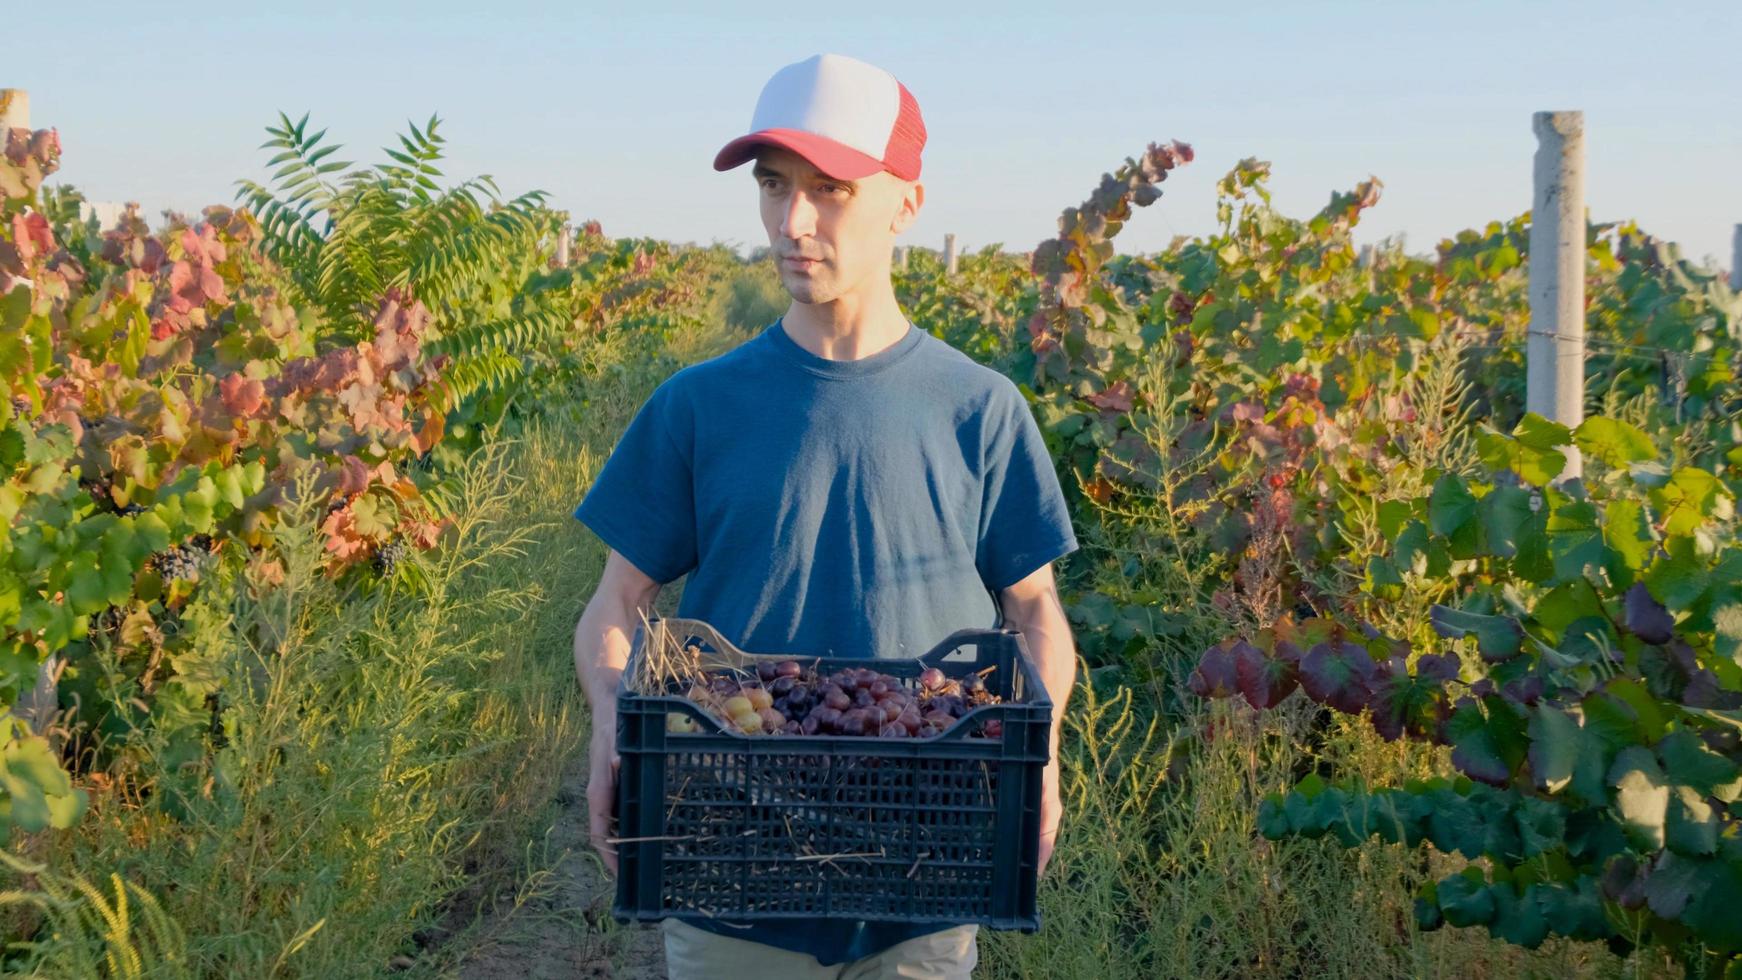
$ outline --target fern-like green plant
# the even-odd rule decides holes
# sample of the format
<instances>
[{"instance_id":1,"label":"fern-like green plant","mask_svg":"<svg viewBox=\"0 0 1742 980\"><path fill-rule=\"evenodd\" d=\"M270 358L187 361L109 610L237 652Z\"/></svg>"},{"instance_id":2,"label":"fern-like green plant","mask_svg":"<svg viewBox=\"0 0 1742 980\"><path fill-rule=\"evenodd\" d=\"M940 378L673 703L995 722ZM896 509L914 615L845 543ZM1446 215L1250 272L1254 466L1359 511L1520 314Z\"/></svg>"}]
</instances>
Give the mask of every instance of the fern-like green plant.
<instances>
[{"instance_id":1,"label":"fern-like green plant","mask_svg":"<svg viewBox=\"0 0 1742 980\"><path fill-rule=\"evenodd\" d=\"M423 127L411 122L396 147L385 148L387 161L367 168L330 158L340 147L323 142L326 131L308 132L306 115L295 123L282 113L262 147L272 150L270 186L240 180L238 197L262 222L264 251L284 268L301 304L320 313L323 334L344 343L370 338L379 301L390 290L413 297L431 312L429 351L452 359L445 386L450 410L474 394L506 384L525 373L524 357L548 345L573 322L563 276L543 272L560 217L545 207L545 195L537 190L506 200L487 174L443 189L438 182L444 141L434 115Z\"/></svg>"}]
</instances>

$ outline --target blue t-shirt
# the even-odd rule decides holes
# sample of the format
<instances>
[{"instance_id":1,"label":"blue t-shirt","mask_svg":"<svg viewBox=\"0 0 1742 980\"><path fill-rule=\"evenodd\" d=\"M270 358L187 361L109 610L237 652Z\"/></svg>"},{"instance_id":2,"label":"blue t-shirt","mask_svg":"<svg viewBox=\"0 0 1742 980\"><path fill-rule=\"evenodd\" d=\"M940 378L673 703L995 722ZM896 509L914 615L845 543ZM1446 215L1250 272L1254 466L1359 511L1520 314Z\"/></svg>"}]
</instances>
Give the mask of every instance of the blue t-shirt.
<instances>
[{"instance_id":1,"label":"blue t-shirt","mask_svg":"<svg viewBox=\"0 0 1742 980\"><path fill-rule=\"evenodd\" d=\"M911 324L898 342L866 358L830 361L798 346L778 319L754 338L722 355L684 368L660 384L633 419L574 514L631 563L661 584L689 573L676 615L707 621L740 648L755 652L872 658L917 658L956 629L998 625L997 592L1078 547L1058 478L1031 410L1014 382ZM943 927L806 919L737 928L691 919L699 927L817 956L825 965L860 958Z\"/></svg>"}]
</instances>

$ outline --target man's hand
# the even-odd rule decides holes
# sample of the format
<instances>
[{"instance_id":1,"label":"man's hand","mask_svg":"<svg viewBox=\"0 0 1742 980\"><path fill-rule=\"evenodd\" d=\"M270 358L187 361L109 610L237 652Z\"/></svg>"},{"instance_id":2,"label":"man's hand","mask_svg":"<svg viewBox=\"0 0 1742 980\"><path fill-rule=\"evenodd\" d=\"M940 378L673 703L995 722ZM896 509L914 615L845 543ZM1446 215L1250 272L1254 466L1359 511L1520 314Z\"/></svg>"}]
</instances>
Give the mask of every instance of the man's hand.
<instances>
[{"instance_id":1,"label":"man's hand","mask_svg":"<svg viewBox=\"0 0 1742 980\"><path fill-rule=\"evenodd\" d=\"M1028 650L1041 676L1053 705L1049 762L1044 771L1038 868L1043 872L1053 852L1062 815L1060 792L1059 746L1064 709L1075 683L1077 656L1067 619L1058 595L1050 562L1000 592L1006 624L1022 633Z\"/></svg>"},{"instance_id":2,"label":"man's hand","mask_svg":"<svg viewBox=\"0 0 1742 980\"><path fill-rule=\"evenodd\" d=\"M1043 779L1043 791L1040 811L1041 823L1037 869L1037 875L1044 875L1054 849L1063 813L1059 785L1059 763L1056 753L1045 769Z\"/></svg>"},{"instance_id":3,"label":"man's hand","mask_svg":"<svg viewBox=\"0 0 1742 980\"><path fill-rule=\"evenodd\" d=\"M617 782L620 759L615 748L615 708L606 713L595 712L592 719L593 728L590 743L587 794L590 839L608 871L614 876L618 868L616 846L608 842L613 838Z\"/></svg>"},{"instance_id":4,"label":"man's hand","mask_svg":"<svg viewBox=\"0 0 1742 980\"><path fill-rule=\"evenodd\" d=\"M617 687L630 650L631 640L644 612L650 611L661 586L613 549L608 553L602 578L575 629L574 652L577 676L591 708L590 766L587 793L590 840L613 876L618 868L616 847L610 843L620 760L615 748Z\"/></svg>"}]
</instances>

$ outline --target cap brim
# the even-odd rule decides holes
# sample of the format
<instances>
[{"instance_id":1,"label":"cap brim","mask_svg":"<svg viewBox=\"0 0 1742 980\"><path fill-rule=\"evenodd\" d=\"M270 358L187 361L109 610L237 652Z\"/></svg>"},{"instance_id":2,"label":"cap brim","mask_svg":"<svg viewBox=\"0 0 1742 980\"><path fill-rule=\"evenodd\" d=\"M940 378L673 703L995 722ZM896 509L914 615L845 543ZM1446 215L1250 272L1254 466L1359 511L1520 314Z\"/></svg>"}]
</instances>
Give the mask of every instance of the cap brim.
<instances>
[{"instance_id":1,"label":"cap brim","mask_svg":"<svg viewBox=\"0 0 1742 980\"><path fill-rule=\"evenodd\" d=\"M829 138L807 132L787 129L768 129L745 135L730 142L715 156L714 167L718 172L732 169L753 158L758 147L769 145L785 148L803 157L824 174L842 180L858 180L885 170L884 162Z\"/></svg>"}]
</instances>

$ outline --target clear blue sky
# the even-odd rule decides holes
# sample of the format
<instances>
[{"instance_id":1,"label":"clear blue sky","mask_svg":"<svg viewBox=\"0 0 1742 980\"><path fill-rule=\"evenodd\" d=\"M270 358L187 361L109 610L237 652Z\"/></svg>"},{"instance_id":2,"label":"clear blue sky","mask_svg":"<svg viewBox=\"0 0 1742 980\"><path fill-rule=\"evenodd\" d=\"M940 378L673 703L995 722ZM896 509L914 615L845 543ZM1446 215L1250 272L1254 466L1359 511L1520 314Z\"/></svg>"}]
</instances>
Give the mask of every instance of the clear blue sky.
<instances>
[{"instance_id":1,"label":"clear blue sky","mask_svg":"<svg viewBox=\"0 0 1742 980\"><path fill-rule=\"evenodd\" d=\"M710 166L717 147L746 128L759 87L777 67L823 50L844 53L887 67L915 93L931 133L924 160L928 202L908 240L936 247L950 230L970 249L995 241L1022 250L1055 233L1058 211L1081 201L1102 174L1155 139L1181 138L1198 148L1198 161L1169 180L1163 201L1137 216L1118 241L1123 250L1146 250L1212 226L1214 181L1244 155L1272 160L1277 203L1305 215L1370 173L1385 180L1385 199L1359 233L1362 241L1401 231L1418 252L1453 232L1529 208L1533 110L1579 108L1587 114L1589 208L1597 220L1629 218L1727 266L1732 226L1742 221L1742 2L1588 2L1061 4L725 4L485 2L302 3L249 12L242 3L85 3L59 7L41 1L9 5L0 86L30 89L35 126L58 126L68 155L61 176L97 200L140 200L149 213L232 201L235 178L263 176L262 129L282 110L328 128L348 159L374 161L409 118L443 117L450 178L490 172L508 194L539 188L578 218L598 217L609 234L762 245L749 168L718 174Z\"/></svg>"}]
</instances>

